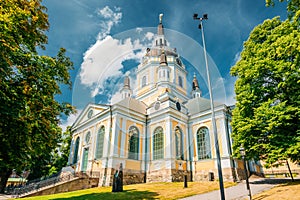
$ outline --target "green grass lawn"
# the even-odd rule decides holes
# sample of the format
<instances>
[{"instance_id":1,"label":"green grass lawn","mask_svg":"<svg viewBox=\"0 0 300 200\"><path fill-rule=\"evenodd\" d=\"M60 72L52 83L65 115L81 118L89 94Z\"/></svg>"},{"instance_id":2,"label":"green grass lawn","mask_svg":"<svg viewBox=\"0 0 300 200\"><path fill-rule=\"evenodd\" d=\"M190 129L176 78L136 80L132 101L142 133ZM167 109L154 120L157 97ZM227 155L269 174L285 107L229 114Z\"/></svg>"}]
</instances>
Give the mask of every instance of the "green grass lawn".
<instances>
[{"instance_id":1,"label":"green grass lawn","mask_svg":"<svg viewBox=\"0 0 300 200\"><path fill-rule=\"evenodd\" d=\"M21 199L28 200L72 200L95 200L100 199L107 200L126 199L130 200L139 199L176 199L194 195L197 194L205 193L210 191L219 189L219 182L216 181L212 182L188 182L188 188L184 188L182 182L164 183L148 183L144 184L124 185L124 192L112 193L111 191L111 187L101 187L64 193L56 194L52 195L23 198ZM237 184L235 183L227 182L224 183L225 187L229 187Z\"/></svg>"}]
</instances>

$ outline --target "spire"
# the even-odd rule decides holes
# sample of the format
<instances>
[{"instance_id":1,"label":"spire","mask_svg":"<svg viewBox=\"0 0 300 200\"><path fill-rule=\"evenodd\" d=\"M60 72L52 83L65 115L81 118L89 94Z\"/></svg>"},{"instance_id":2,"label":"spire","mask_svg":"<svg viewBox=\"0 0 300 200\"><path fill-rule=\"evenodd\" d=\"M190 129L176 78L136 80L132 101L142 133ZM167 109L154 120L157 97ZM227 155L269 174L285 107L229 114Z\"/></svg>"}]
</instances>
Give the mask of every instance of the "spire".
<instances>
[{"instance_id":1,"label":"spire","mask_svg":"<svg viewBox=\"0 0 300 200\"><path fill-rule=\"evenodd\" d=\"M197 80L195 72L194 73L193 83L191 84L193 84L193 88L192 89L194 90L199 89L199 85Z\"/></svg>"},{"instance_id":2,"label":"spire","mask_svg":"<svg viewBox=\"0 0 300 200\"><path fill-rule=\"evenodd\" d=\"M198 81L195 72L194 75L192 86L192 94L193 98L200 97L201 97L202 93L199 87Z\"/></svg>"},{"instance_id":3,"label":"spire","mask_svg":"<svg viewBox=\"0 0 300 200\"><path fill-rule=\"evenodd\" d=\"M124 86L122 87L130 89L130 81L129 76L126 75L124 79Z\"/></svg>"},{"instance_id":4,"label":"spire","mask_svg":"<svg viewBox=\"0 0 300 200\"><path fill-rule=\"evenodd\" d=\"M162 22L162 20L163 14L160 14L159 17L159 21L158 30L157 34L160 35L164 35L164 28Z\"/></svg>"},{"instance_id":5,"label":"spire","mask_svg":"<svg viewBox=\"0 0 300 200\"><path fill-rule=\"evenodd\" d=\"M130 88L130 80L128 75L126 75L124 79L124 84L122 89L121 90L122 97L123 99L129 97L133 96L132 95L132 90Z\"/></svg>"}]
</instances>

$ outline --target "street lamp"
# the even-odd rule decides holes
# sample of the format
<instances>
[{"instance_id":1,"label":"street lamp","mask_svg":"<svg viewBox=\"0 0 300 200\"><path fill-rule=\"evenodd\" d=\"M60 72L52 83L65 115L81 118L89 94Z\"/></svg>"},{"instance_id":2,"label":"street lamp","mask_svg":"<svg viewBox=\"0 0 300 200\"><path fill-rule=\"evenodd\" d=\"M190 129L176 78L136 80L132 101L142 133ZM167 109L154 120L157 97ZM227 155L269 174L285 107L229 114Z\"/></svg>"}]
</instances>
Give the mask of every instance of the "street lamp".
<instances>
[{"instance_id":1,"label":"street lamp","mask_svg":"<svg viewBox=\"0 0 300 200\"><path fill-rule=\"evenodd\" d=\"M223 182L223 178L222 171L220 154L218 138L217 132L217 128L215 118L215 114L213 101L213 97L211 84L210 79L210 74L208 66L207 56L206 49L204 34L204 30L202 21L208 19L208 15L204 13L202 17L198 17L198 14L194 14L193 17L194 20L199 20L200 22L198 28L201 29L202 34L202 38L204 53L205 62L206 66L207 78L209 92L210 98L210 102L212 115L212 123L215 141L215 145L217 160L218 172L219 180L219 184L220 190L221 200L225 200L224 186Z\"/></svg>"},{"instance_id":2,"label":"street lamp","mask_svg":"<svg viewBox=\"0 0 300 200\"><path fill-rule=\"evenodd\" d=\"M240 153L242 157L244 166L244 170L246 178L246 183L247 189L249 193L248 193L250 200L252 199L250 187L248 178L248 174L245 160L245 151L244 147L241 146L240 149Z\"/></svg>"}]
</instances>

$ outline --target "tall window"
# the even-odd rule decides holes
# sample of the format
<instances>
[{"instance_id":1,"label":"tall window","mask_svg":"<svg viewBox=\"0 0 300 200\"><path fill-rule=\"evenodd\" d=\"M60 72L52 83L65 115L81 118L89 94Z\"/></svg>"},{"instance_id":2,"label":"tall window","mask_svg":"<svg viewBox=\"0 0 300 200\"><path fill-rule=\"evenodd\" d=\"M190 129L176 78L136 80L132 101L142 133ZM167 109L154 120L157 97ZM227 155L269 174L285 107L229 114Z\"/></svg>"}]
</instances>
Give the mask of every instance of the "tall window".
<instances>
[{"instance_id":1,"label":"tall window","mask_svg":"<svg viewBox=\"0 0 300 200\"><path fill-rule=\"evenodd\" d=\"M153 158L154 160L161 159L164 157L164 150L163 146L164 142L163 129L162 127L158 127L154 130L153 143Z\"/></svg>"},{"instance_id":2,"label":"tall window","mask_svg":"<svg viewBox=\"0 0 300 200\"><path fill-rule=\"evenodd\" d=\"M73 164L77 163L78 155L79 145L80 139L78 136L75 143L74 153L73 158Z\"/></svg>"},{"instance_id":3,"label":"tall window","mask_svg":"<svg viewBox=\"0 0 300 200\"><path fill-rule=\"evenodd\" d=\"M103 157L103 146L104 142L105 128L106 127L102 126L101 127L98 131L97 135L96 150L96 159L99 159Z\"/></svg>"},{"instance_id":4,"label":"tall window","mask_svg":"<svg viewBox=\"0 0 300 200\"><path fill-rule=\"evenodd\" d=\"M183 145L183 139L182 132L179 127L176 127L175 132L175 141L176 155L176 159L183 160L184 160Z\"/></svg>"},{"instance_id":5,"label":"tall window","mask_svg":"<svg viewBox=\"0 0 300 200\"><path fill-rule=\"evenodd\" d=\"M183 87L183 81L181 76L178 77L179 86L182 87Z\"/></svg>"},{"instance_id":6,"label":"tall window","mask_svg":"<svg viewBox=\"0 0 300 200\"><path fill-rule=\"evenodd\" d=\"M138 153L139 145L139 133L137 128L133 126L129 130L129 134L128 151L129 149L128 157L129 159L133 159L138 160L139 151Z\"/></svg>"},{"instance_id":7,"label":"tall window","mask_svg":"<svg viewBox=\"0 0 300 200\"><path fill-rule=\"evenodd\" d=\"M143 76L142 81L142 87L146 86L146 76Z\"/></svg>"},{"instance_id":8,"label":"tall window","mask_svg":"<svg viewBox=\"0 0 300 200\"><path fill-rule=\"evenodd\" d=\"M199 160L206 159L210 159L211 157L211 150L210 141L209 132L208 128L205 127L201 127L197 132L197 142L198 158Z\"/></svg>"}]
</instances>

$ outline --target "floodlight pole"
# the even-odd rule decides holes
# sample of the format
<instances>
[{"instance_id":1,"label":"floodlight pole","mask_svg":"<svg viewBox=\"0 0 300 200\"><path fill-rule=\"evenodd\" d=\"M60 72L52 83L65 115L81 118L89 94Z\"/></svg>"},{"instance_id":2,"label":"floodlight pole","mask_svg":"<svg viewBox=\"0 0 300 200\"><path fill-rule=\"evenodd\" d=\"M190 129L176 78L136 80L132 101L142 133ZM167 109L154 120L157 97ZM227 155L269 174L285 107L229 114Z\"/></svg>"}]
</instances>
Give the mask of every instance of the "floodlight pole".
<instances>
[{"instance_id":1,"label":"floodlight pole","mask_svg":"<svg viewBox=\"0 0 300 200\"><path fill-rule=\"evenodd\" d=\"M215 147L217 159L217 163L219 180L220 194L221 200L225 200L224 186L223 182L223 178L222 171L220 154L218 138L216 122L215 118L215 114L213 100L212 88L211 87L210 74L208 64L206 49L205 41L203 24L202 21L208 19L207 14L204 14L203 17L198 17L198 14L194 14L193 19L196 20L200 20L199 29L201 29L202 34L202 38L204 53L205 62L207 75L207 79L209 92L210 97L211 113L213 130L215 141Z\"/></svg>"}]
</instances>

